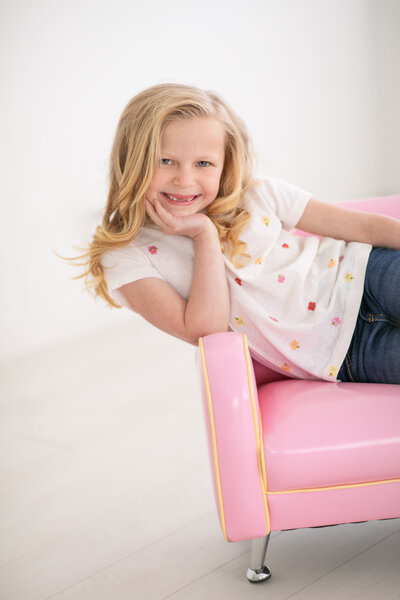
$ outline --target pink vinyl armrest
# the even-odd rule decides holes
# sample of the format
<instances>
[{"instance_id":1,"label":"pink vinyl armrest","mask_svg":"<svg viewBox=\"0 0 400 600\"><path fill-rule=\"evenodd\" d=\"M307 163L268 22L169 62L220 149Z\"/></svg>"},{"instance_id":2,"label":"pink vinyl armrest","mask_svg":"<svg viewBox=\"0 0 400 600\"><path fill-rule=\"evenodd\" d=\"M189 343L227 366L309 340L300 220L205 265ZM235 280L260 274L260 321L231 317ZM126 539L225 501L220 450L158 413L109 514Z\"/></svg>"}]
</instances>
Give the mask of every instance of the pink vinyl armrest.
<instances>
[{"instance_id":1,"label":"pink vinyl armrest","mask_svg":"<svg viewBox=\"0 0 400 600\"><path fill-rule=\"evenodd\" d=\"M210 334L199 340L198 364L201 374L207 434L209 439L210 460L212 467L214 488L221 527L225 537L228 541L260 537L269 533L268 513L264 485L263 469L265 470L257 390L252 361L248 350L245 336L232 332Z\"/></svg>"}]
</instances>

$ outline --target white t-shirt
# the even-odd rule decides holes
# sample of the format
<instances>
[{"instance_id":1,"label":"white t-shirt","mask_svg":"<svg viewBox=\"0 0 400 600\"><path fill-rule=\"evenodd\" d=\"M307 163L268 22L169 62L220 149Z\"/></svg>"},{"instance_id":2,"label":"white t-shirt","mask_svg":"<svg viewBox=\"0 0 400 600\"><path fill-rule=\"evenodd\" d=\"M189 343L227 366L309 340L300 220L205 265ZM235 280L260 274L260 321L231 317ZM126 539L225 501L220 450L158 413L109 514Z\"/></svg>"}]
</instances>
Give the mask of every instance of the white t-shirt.
<instances>
[{"instance_id":1,"label":"white t-shirt","mask_svg":"<svg viewBox=\"0 0 400 600\"><path fill-rule=\"evenodd\" d=\"M247 265L236 269L225 254L224 258L231 303L230 330L246 334L251 354L260 362L277 371L284 371L287 377L335 381L351 341L363 293L365 273L371 245L357 242L346 242L327 237L323 238L298 236L292 231L298 222L312 194L276 178L260 175L246 196L246 208L251 214L251 220L238 238L247 243L246 253L252 257ZM165 280L186 300L189 296L193 273L194 253L193 240L184 236L167 235L157 228L145 227L134 241L122 248L106 252L101 259L110 295L123 306L131 307L118 288L127 283L146 277L157 277Z\"/></svg>"}]
</instances>

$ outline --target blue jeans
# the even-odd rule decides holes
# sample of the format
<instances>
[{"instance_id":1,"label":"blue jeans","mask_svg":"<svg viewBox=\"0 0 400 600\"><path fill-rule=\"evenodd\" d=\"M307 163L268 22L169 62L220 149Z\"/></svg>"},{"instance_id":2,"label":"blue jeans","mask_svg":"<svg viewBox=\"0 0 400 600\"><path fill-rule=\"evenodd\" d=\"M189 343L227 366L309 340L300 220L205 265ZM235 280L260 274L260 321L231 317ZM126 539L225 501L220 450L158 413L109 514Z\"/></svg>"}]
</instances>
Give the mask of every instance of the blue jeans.
<instances>
[{"instance_id":1,"label":"blue jeans","mask_svg":"<svg viewBox=\"0 0 400 600\"><path fill-rule=\"evenodd\" d=\"M390 383L400 384L400 251L386 248L373 248L370 254L366 272L364 292L356 325L348 352L338 374L338 379L342 381L351 381L375 383Z\"/></svg>"}]
</instances>

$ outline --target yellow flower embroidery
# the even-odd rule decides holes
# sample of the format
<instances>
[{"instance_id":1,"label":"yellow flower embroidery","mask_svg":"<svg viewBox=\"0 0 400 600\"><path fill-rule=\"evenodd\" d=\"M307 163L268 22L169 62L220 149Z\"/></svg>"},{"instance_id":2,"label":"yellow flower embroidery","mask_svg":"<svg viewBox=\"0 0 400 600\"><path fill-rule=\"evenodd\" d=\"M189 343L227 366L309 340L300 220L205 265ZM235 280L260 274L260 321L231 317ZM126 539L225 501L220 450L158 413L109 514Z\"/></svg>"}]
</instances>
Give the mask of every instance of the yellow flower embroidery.
<instances>
[{"instance_id":1,"label":"yellow flower embroidery","mask_svg":"<svg viewBox=\"0 0 400 600\"><path fill-rule=\"evenodd\" d=\"M331 377L336 377L336 376L338 372L338 368L335 366L331 365L329 368L328 372L328 376Z\"/></svg>"},{"instance_id":2,"label":"yellow flower embroidery","mask_svg":"<svg viewBox=\"0 0 400 600\"><path fill-rule=\"evenodd\" d=\"M263 260L263 257L258 257L254 260L254 264L262 264Z\"/></svg>"},{"instance_id":3,"label":"yellow flower embroidery","mask_svg":"<svg viewBox=\"0 0 400 600\"><path fill-rule=\"evenodd\" d=\"M334 268L336 266L337 262L335 259L332 259L329 261L328 268Z\"/></svg>"},{"instance_id":4,"label":"yellow flower embroidery","mask_svg":"<svg viewBox=\"0 0 400 600\"><path fill-rule=\"evenodd\" d=\"M234 320L235 318L236 325L241 326L245 324L245 322L243 318L244 317L235 317Z\"/></svg>"},{"instance_id":5,"label":"yellow flower embroidery","mask_svg":"<svg viewBox=\"0 0 400 600\"><path fill-rule=\"evenodd\" d=\"M290 344L290 348L291 346L292 350L296 350L301 347L300 346L297 340L293 339L291 343Z\"/></svg>"},{"instance_id":6,"label":"yellow flower embroidery","mask_svg":"<svg viewBox=\"0 0 400 600\"><path fill-rule=\"evenodd\" d=\"M263 217L262 216L262 221L265 226L269 226L271 220L269 219L271 218Z\"/></svg>"},{"instance_id":7,"label":"yellow flower embroidery","mask_svg":"<svg viewBox=\"0 0 400 600\"><path fill-rule=\"evenodd\" d=\"M279 367L286 372L288 372L289 374L291 367L286 363L283 364Z\"/></svg>"},{"instance_id":8,"label":"yellow flower embroidery","mask_svg":"<svg viewBox=\"0 0 400 600\"><path fill-rule=\"evenodd\" d=\"M349 272L347 272L344 276L345 281L349 282L354 279L353 275Z\"/></svg>"}]
</instances>

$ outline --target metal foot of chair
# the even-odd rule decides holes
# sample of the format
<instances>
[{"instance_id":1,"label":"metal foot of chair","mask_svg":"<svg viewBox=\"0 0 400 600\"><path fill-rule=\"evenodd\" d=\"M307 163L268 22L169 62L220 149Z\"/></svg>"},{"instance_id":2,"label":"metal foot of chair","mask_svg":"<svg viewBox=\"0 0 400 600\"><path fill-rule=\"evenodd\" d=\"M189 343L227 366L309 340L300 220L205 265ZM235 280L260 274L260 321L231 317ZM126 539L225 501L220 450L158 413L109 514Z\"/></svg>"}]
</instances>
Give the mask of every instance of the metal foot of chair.
<instances>
[{"instance_id":1,"label":"metal foot of chair","mask_svg":"<svg viewBox=\"0 0 400 600\"><path fill-rule=\"evenodd\" d=\"M269 533L266 537L254 539L252 540L251 561L251 565L246 574L248 581L252 583L258 583L266 580L271 577L271 573L267 566L264 564L270 535Z\"/></svg>"}]
</instances>

